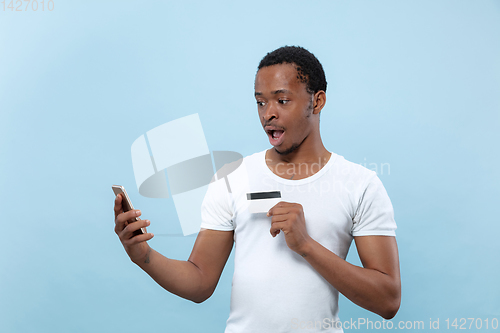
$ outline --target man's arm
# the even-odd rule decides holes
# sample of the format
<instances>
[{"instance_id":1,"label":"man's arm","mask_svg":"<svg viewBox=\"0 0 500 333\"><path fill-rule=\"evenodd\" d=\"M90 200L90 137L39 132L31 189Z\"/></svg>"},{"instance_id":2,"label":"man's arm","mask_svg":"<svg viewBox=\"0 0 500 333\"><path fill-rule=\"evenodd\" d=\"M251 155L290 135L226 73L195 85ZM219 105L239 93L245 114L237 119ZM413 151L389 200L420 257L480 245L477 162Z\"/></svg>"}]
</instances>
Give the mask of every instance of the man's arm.
<instances>
[{"instance_id":1,"label":"man's arm","mask_svg":"<svg viewBox=\"0 0 500 333\"><path fill-rule=\"evenodd\" d=\"M364 268L353 265L342 259L312 239L299 252L311 265L320 274L335 288L354 303L387 319L394 318L400 306L401 290L398 253L395 237L387 236L360 236L355 238L356 246Z\"/></svg>"},{"instance_id":2,"label":"man's arm","mask_svg":"<svg viewBox=\"0 0 500 333\"><path fill-rule=\"evenodd\" d=\"M354 237L363 268L350 264L311 238L307 233L302 205L294 203L280 202L269 211L268 216L273 216L270 231L273 238L283 230L288 247L305 258L317 272L323 276L329 283L345 296L356 304L381 316L386 319L393 318L399 309L401 293L398 252L395 237L387 236L364 236Z\"/></svg>"},{"instance_id":3,"label":"man's arm","mask_svg":"<svg viewBox=\"0 0 500 333\"><path fill-rule=\"evenodd\" d=\"M151 248L146 260L135 263L140 267L156 281L161 286L168 291L179 296L190 300L197 303L201 303L210 297L214 291L216 287L223 269L232 249L233 241L233 231L224 231L210 230L206 229L201 231L198 235L190 257L187 261L176 260L167 258Z\"/></svg>"},{"instance_id":4,"label":"man's arm","mask_svg":"<svg viewBox=\"0 0 500 333\"><path fill-rule=\"evenodd\" d=\"M133 232L149 225L149 220L140 220L133 223L133 218L141 214L136 210L123 213L121 205L121 198L119 194L115 202L115 231L118 235L130 259L146 272L161 286L168 291L197 303L201 303L210 297L215 289L223 269L233 247L233 231L202 230L198 235L189 259L185 261L176 260L167 258L151 248L146 241L154 236L149 233L133 237Z\"/></svg>"}]
</instances>

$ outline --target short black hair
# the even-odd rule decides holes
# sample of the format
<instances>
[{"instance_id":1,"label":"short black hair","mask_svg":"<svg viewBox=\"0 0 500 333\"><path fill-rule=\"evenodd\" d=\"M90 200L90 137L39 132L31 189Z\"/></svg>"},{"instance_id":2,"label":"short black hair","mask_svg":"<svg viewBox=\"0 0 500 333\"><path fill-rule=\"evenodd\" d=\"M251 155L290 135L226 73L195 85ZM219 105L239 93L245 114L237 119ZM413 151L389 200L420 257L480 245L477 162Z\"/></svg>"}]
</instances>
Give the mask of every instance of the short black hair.
<instances>
[{"instance_id":1,"label":"short black hair","mask_svg":"<svg viewBox=\"0 0 500 333\"><path fill-rule=\"evenodd\" d=\"M297 77L301 82L306 83L306 89L309 93L313 94L321 90L326 92L327 84L325 74L322 66L318 59L310 52L304 48L297 46L284 46L266 54L267 55L259 62L258 70L264 67L285 63L293 64L297 66L296 68L298 73Z\"/></svg>"}]
</instances>

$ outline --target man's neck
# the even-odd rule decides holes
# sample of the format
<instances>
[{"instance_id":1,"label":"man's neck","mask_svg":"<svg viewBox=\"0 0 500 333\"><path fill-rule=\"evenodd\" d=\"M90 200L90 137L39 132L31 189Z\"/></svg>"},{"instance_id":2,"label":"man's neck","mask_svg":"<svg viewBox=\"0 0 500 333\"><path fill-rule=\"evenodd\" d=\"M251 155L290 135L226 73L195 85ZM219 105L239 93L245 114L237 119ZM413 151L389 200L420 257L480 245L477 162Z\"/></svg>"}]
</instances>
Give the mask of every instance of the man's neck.
<instances>
[{"instance_id":1,"label":"man's neck","mask_svg":"<svg viewBox=\"0 0 500 333\"><path fill-rule=\"evenodd\" d=\"M314 147L310 147L300 146L294 151L288 154L279 154L274 147L266 151L266 161L268 161L268 164L276 164L281 163L288 164L311 163L316 163L320 160L328 160L332 154L323 146L322 142Z\"/></svg>"},{"instance_id":2,"label":"man's neck","mask_svg":"<svg viewBox=\"0 0 500 333\"><path fill-rule=\"evenodd\" d=\"M315 147L317 149L303 149L307 147L300 147L295 151L289 154L283 155L280 154L273 148L266 151L266 163L270 170L281 178L297 180L309 177L321 170L328 162L332 154L321 144L321 146Z\"/></svg>"}]
</instances>

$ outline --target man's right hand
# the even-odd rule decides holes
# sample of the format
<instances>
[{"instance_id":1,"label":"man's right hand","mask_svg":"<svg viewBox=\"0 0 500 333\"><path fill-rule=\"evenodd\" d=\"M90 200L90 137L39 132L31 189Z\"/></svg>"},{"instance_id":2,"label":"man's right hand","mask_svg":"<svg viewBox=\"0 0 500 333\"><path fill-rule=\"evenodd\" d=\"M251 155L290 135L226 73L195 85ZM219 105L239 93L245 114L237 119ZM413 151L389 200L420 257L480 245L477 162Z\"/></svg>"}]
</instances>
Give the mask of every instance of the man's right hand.
<instances>
[{"instance_id":1,"label":"man's right hand","mask_svg":"<svg viewBox=\"0 0 500 333\"><path fill-rule=\"evenodd\" d=\"M138 210L132 210L127 212L123 212L122 203L122 194L117 194L115 201L114 209L115 217L115 231L119 238L125 250L130 258L134 263L147 262L150 250L151 250L147 242L148 240L152 239L154 235L151 233L147 233L135 236L133 232L150 225L150 220L141 220L135 221L135 218L140 216L141 212Z\"/></svg>"}]
</instances>

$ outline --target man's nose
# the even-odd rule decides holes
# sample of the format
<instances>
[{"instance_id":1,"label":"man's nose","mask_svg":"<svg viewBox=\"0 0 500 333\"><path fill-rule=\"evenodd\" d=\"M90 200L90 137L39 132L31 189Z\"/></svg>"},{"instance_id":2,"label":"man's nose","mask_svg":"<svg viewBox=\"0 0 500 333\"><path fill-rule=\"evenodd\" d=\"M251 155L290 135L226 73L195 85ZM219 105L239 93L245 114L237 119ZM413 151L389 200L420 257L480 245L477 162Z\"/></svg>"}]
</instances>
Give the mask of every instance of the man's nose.
<instances>
[{"instance_id":1,"label":"man's nose","mask_svg":"<svg viewBox=\"0 0 500 333\"><path fill-rule=\"evenodd\" d=\"M269 121L273 119L274 118L278 118L278 111L276 106L272 102L267 104L265 109L264 118L267 121Z\"/></svg>"}]
</instances>

